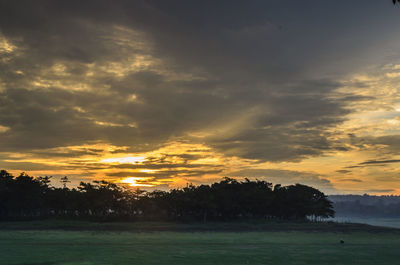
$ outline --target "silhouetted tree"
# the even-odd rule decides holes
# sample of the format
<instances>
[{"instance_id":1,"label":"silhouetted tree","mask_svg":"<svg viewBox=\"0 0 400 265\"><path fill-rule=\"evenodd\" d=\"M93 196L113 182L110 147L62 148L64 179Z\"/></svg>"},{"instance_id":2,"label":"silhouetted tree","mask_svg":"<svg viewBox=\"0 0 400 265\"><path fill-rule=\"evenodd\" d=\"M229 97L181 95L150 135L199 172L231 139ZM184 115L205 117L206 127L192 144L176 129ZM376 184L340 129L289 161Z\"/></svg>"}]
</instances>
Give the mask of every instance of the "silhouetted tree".
<instances>
[{"instance_id":1,"label":"silhouetted tree","mask_svg":"<svg viewBox=\"0 0 400 265\"><path fill-rule=\"evenodd\" d=\"M284 187L278 184L273 187L271 183L257 180L253 181L247 179L240 181L230 178L225 178L211 185L202 185L198 186L190 185L181 189L173 189L169 191L160 191L146 192L138 189L133 190L105 181L82 182L76 189L50 187L50 176L34 178L22 172L17 178L2 169L0 173L0 218L4 219L15 218L40 218L52 216L75 218L108 219L151 220L200 221L216 220L255 219L290 219L303 220L310 217L315 218L333 216L332 204L323 193L314 188L299 184Z\"/></svg>"}]
</instances>

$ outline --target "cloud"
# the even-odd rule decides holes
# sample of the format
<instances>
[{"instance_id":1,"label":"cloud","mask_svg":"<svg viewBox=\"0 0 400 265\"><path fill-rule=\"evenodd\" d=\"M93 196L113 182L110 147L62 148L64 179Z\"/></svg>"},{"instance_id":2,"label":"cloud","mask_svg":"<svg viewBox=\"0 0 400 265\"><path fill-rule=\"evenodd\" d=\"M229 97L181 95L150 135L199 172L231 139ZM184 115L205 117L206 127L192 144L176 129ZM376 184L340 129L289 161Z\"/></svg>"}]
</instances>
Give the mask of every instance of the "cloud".
<instances>
[{"instance_id":1,"label":"cloud","mask_svg":"<svg viewBox=\"0 0 400 265\"><path fill-rule=\"evenodd\" d=\"M137 151L154 148L173 137L184 137L188 134L208 131L209 135L200 140L220 151L232 155L267 161L297 161L310 156L316 156L335 148L330 141L328 130L341 123L348 112L344 107L345 99L330 96L341 84L332 80L315 78L297 81L293 79L303 66L284 66L292 71L277 71L283 62L262 60L277 53L267 43L273 36L281 34L269 19L252 14L257 8L249 7L238 21L236 14L243 6L235 4L228 9L217 7L221 11L228 12L224 21L216 14L208 14L207 18L214 22L192 20L187 23L178 23L177 18L189 19L188 12L195 12L210 7L210 3L185 5L188 9L182 14L173 9L158 2L152 4L117 2L110 9L105 2L96 3L96 7L92 9L91 2L74 12L75 3L56 5L50 1L43 1L42 9L27 3L32 9L29 14L19 13L20 5L8 5L3 12L16 16L7 15L0 22L5 27L4 36L22 52L2 65L6 88L0 96L2 103L0 125L9 128L1 145L3 150L39 149L80 144L96 141L111 142L116 145L123 145L129 142L132 150ZM241 39L232 40L232 33L250 35L266 44L266 49L259 46L251 48L251 43L245 41L240 51L237 45ZM193 25L203 23L203 33L187 35ZM132 12L127 16L124 8ZM153 16L150 21L145 14ZM304 52L306 47L298 47ZM293 64L301 62L296 59Z\"/></svg>"},{"instance_id":2,"label":"cloud","mask_svg":"<svg viewBox=\"0 0 400 265\"><path fill-rule=\"evenodd\" d=\"M336 170L336 172L343 174L347 174L353 172L349 170Z\"/></svg>"},{"instance_id":3,"label":"cloud","mask_svg":"<svg viewBox=\"0 0 400 265\"><path fill-rule=\"evenodd\" d=\"M242 164L258 166L262 163L298 162L342 152L380 150L380 154L394 154L400 150L398 134L373 136L364 134L371 131L371 125L364 127L346 123L359 112L362 105L374 109L382 97L374 87L376 78L347 80L349 76L368 65L381 61L394 34L386 27L376 26L395 21L397 15L378 17L375 12L389 12L383 4L364 3L361 13L358 5L348 3L328 4L315 1L305 4L274 1L256 1L252 3L221 1L188 2L184 1L84 1L6 1L0 4L0 142L0 167L74 170L75 175L106 176L115 177L137 173L140 169L161 170L154 174L157 178L184 177L200 180L201 175L221 176L232 171L240 172ZM288 180L308 183L332 190L332 184L324 177L311 173L263 170L246 172L251 176L279 176ZM207 154L178 154L173 150L164 150L162 156L150 159L149 153L162 149L173 141L210 148ZM98 161L111 154L124 156L143 153L149 156L143 164L108 164ZM15 159L15 154L24 155L24 160ZM396 80L392 66L388 71ZM390 119L397 120L392 112ZM206 164L208 158L214 165ZM231 165L239 160L239 166ZM351 132L355 137L346 137Z\"/></svg>"},{"instance_id":4,"label":"cloud","mask_svg":"<svg viewBox=\"0 0 400 265\"><path fill-rule=\"evenodd\" d=\"M397 190L391 189L371 189L366 191L368 193L393 193Z\"/></svg>"},{"instance_id":5,"label":"cloud","mask_svg":"<svg viewBox=\"0 0 400 265\"><path fill-rule=\"evenodd\" d=\"M400 161L400 160L368 160L370 161L366 161L359 164L362 165L367 165L382 164L399 163Z\"/></svg>"},{"instance_id":6,"label":"cloud","mask_svg":"<svg viewBox=\"0 0 400 265\"><path fill-rule=\"evenodd\" d=\"M346 179L342 179L339 181L348 182L354 182L359 183L363 182L363 180L357 179L353 178L355 179L351 178L344 178Z\"/></svg>"},{"instance_id":7,"label":"cloud","mask_svg":"<svg viewBox=\"0 0 400 265\"><path fill-rule=\"evenodd\" d=\"M400 160L396 159L392 159L390 160L370 160L362 162L356 165L350 166L345 167L348 168L361 168L371 166L384 166L393 164L398 163L400 163ZM349 173L352 171L346 170L338 170L335 172L344 173Z\"/></svg>"}]
</instances>

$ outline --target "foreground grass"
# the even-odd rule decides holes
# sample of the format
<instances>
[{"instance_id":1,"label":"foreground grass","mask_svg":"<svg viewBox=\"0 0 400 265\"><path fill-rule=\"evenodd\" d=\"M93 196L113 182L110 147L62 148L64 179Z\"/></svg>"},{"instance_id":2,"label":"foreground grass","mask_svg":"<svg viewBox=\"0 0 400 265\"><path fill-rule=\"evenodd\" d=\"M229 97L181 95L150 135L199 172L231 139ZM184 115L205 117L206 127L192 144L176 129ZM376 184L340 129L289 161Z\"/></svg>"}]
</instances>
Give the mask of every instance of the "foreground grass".
<instances>
[{"instance_id":1,"label":"foreground grass","mask_svg":"<svg viewBox=\"0 0 400 265\"><path fill-rule=\"evenodd\" d=\"M316 264L399 264L400 236L384 230L369 230L354 232L329 232L321 230L316 231L258 231L242 232L216 231L200 232L187 229L183 232L166 231L140 232L94 229L90 231L57 230L3 229L0 233L0 264L9 265L53 265L132 264L158 264L162 265L177 264L216 264L243 265L248 264L259 265L272 264L276 265L305 264L309 265ZM346 244L339 244L340 239L344 240Z\"/></svg>"}]
</instances>

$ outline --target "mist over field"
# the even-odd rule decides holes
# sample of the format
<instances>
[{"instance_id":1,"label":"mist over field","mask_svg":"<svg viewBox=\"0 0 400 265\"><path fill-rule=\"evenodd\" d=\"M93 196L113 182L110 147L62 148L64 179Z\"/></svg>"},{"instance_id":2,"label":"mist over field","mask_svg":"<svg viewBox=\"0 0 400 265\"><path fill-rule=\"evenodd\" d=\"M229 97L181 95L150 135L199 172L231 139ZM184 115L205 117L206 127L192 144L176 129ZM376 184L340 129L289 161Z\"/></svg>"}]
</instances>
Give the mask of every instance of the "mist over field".
<instances>
[{"instance_id":1,"label":"mist over field","mask_svg":"<svg viewBox=\"0 0 400 265\"><path fill-rule=\"evenodd\" d=\"M335 217L327 219L330 220L346 223L361 223L380 226L400 228L400 196L376 196L364 194L365 195L331 195L327 198L332 201L335 212Z\"/></svg>"}]
</instances>

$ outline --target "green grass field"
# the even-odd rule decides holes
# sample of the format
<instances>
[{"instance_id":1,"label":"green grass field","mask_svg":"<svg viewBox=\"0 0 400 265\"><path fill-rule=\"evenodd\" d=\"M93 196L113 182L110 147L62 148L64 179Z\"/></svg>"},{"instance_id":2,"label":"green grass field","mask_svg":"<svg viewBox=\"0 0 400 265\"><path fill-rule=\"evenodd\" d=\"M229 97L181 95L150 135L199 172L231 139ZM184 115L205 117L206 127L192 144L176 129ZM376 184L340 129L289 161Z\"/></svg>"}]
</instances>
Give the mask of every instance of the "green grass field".
<instances>
[{"instance_id":1,"label":"green grass field","mask_svg":"<svg viewBox=\"0 0 400 265\"><path fill-rule=\"evenodd\" d=\"M217 231L199 231L187 229L179 232L173 231L152 231L141 232L127 229L130 225L122 225L123 229L104 229L104 224L83 224L83 231L78 231L74 225L65 226L68 230L63 230L53 226L50 230L39 223L29 224L0 224L0 265L46 265L55 264L59 265L122 264L158 264L163 265L176 264L215 264L228 265L263 264L285 265L296 264L315 265L330 264L360 264L367 265L400 264L400 234L394 230L375 230L364 226L356 232L337 230L333 232L323 229L312 230L312 225L307 224L308 230L296 229L292 231L279 231L275 229L256 231L242 229L238 232L221 230ZM346 241L342 246L339 242L340 238ZM116 228L120 224L114 224L110 226Z\"/></svg>"}]
</instances>

